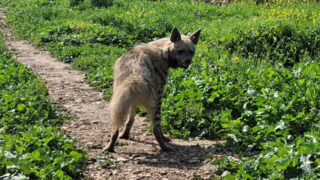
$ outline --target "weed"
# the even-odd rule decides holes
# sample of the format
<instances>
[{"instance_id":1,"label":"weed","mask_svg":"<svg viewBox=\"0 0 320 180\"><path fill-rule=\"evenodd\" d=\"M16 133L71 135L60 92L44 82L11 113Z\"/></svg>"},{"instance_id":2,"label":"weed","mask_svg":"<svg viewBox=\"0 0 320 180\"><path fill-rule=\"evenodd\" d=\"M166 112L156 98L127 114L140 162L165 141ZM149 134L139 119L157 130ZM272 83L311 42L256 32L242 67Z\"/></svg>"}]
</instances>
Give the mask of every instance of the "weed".
<instances>
[{"instance_id":1,"label":"weed","mask_svg":"<svg viewBox=\"0 0 320 180\"><path fill-rule=\"evenodd\" d=\"M13 47L9 49L11 50L9 51L17 51L17 49Z\"/></svg>"},{"instance_id":2,"label":"weed","mask_svg":"<svg viewBox=\"0 0 320 180\"><path fill-rule=\"evenodd\" d=\"M69 6L70 4L71 8L72 6L76 6L84 2L84 0L69 0L70 2Z\"/></svg>"},{"instance_id":3,"label":"weed","mask_svg":"<svg viewBox=\"0 0 320 180\"><path fill-rule=\"evenodd\" d=\"M116 141L115 145L118 146L127 146L129 144L126 142L122 142Z\"/></svg>"},{"instance_id":4,"label":"weed","mask_svg":"<svg viewBox=\"0 0 320 180\"><path fill-rule=\"evenodd\" d=\"M228 148L238 153L239 161L233 161L227 158L220 161L216 174L226 179L286 179L295 178L316 179L319 174L318 147L319 135L320 90L319 36L320 30L318 4L310 1L269 1L257 6L254 0L242 1L236 0L225 6L219 7L197 1L187 1L177 0L156 2L135 0L129 1L114 0L112 4L103 5L101 1L97 1L97 7L93 7L92 1L85 1L72 8L66 5L69 0L56 1L55 4L45 3L36 0L24 1L1 1L16 8L8 11L8 22L17 33L33 42L37 46L47 49L61 61L71 63L73 67L85 71L86 76L85 80L91 85L104 90L104 99L110 99L112 92L112 75L113 63L119 56L138 43L147 42L167 36L175 25L185 33L192 32L201 26L203 32L191 67L186 70L171 71L162 106L162 130L173 137L184 138L218 138L227 140L226 145L216 145L212 153ZM146 115L145 110L139 109L139 115ZM20 106L22 111L27 109Z\"/></svg>"},{"instance_id":5,"label":"weed","mask_svg":"<svg viewBox=\"0 0 320 180\"><path fill-rule=\"evenodd\" d=\"M0 48L0 85L1 89L0 94L0 127L2 127L0 133L0 160L1 164L0 169L0 179L26 179L30 178L51 179L77 179L83 177L83 172L85 168L84 164L87 158L86 152L80 149L76 149L74 140L64 137L60 127L63 118L59 116L55 107L46 97L48 91L45 87L45 83L30 70L19 63L7 52L6 48Z\"/></svg>"},{"instance_id":6,"label":"weed","mask_svg":"<svg viewBox=\"0 0 320 180\"><path fill-rule=\"evenodd\" d=\"M91 0L92 5L96 7L105 7L106 8L113 5L113 1L115 0Z\"/></svg>"}]
</instances>

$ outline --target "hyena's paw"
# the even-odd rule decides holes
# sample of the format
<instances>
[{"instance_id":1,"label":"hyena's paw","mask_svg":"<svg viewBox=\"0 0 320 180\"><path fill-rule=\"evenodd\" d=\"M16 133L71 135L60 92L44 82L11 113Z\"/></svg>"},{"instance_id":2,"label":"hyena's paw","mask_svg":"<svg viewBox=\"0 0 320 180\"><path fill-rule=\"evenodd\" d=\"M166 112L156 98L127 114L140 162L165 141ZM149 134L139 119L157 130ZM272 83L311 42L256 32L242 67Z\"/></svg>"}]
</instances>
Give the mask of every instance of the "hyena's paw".
<instances>
[{"instance_id":1,"label":"hyena's paw","mask_svg":"<svg viewBox=\"0 0 320 180\"><path fill-rule=\"evenodd\" d=\"M129 139L130 135L129 137L129 133L126 133L126 131L123 131L120 135L119 138L124 139Z\"/></svg>"},{"instance_id":2,"label":"hyena's paw","mask_svg":"<svg viewBox=\"0 0 320 180\"><path fill-rule=\"evenodd\" d=\"M118 137L121 139L129 139L131 137L123 135Z\"/></svg>"},{"instance_id":3,"label":"hyena's paw","mask_svg":"<svg viewBox=\"0 0 320 180\"><path fill-rule=\"evenodd\" d=\"M110 152L115 152L114 147L110 147L110 145L107 146L103 148L103 152L107 151Z\"/></svg>"},{"instance_id":4,"label":"hyena's paw","mask_svg":"<svg viewBox=\"0 0 320 180\"><path fill-rule=\"evenodd\" d=\"M162 137L163 141L167 142L171 141L171 139L164 136Z\"/></svg>"},{"instance_id":5,"label":"hyena's paw","mask_svg":"<svg viewBox=\"0 0 320 180\"><path fill-rule=\"evenodd\" d=\"M176 150L169 146L163 146L165 147L161 147L162 151L174 151Z\"/></svg>"}]
</instances>

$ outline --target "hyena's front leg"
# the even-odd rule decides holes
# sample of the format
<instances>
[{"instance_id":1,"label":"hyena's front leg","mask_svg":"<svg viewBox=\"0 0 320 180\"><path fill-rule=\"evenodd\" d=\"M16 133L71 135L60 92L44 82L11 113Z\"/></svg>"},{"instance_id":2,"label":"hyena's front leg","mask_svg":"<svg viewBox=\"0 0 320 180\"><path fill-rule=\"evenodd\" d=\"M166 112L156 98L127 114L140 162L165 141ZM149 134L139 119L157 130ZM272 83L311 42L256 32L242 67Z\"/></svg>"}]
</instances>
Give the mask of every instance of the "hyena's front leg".
<instances>
[{"instance_id":1,"label":"hyena's front leg","mask_svg":"<svg viewBox=\"0 0 320 180\"><path fill-rule=\"evenodd\" d=\"M153 131L154 135L160 146L163 151L168 151L171 149L166 145L165 145L163 137L164 137L160 127L160 118L156 117L152 118L151 119L153 127Z\"/></svg>"},{"instance_id":2,"label":"hyena's front leg","mask_svg":"<svg viewBox=\"0 0 320 180\"><path fill-rule=\"evenodd\" d=\"M159 106L155 109L157 109L159 113L159 117L162 117L160 116L161 112L162 98L160 98L160 99L157 105ZM162 139L166 142L168 142L172 140L164 136L163 131L162 133L161 128L160 126L160 130L162 137ZM160 121L161 123L161 120Z\"/></svg>"},{"instance_id":3,"label":"hyena's front leg","mask_svg":"<svg viewBox=\"0 0 320 180\"><path fill-rule=\"evenodd\" d=\"M135 107L131 107L130 110L129 115L129 119L125 126L124 130L122 132L119 137L123 139L128 139L129 137L130 131L132 126L134 122L135 111L136 109Z\"/></svg>"},{"instance_id":4,"label":"hyena's front leg","mask_svg":"<svg viewBox=\"0 0 320 180\"><path fill-rule=\"evenodd\" d=\"M161 122L160 110L159 107L153 107L150 113L149 112L149 116L150 118L152 123L154 136L155 136L160 146L163 151L167 151L172 150L167 146L166 146L164 142L164 138L165 138L161 130L160 124Z\"/></svg>"},{"instance_id":5,"label":"hyena's front leg","mask_svg":"<svg viewBox=\"0 0 320 180\"><path fill-rule=\"evenodd\" d=\"M160 99L161 101L161 96L158 96L158 102L156 98L157 98L152 89L152 86L147 87L149 88L152 93L151 96L150 96L142 101L142 105L146 108L153 127L153 131L154 135L160 146L163 151L168 151L172 149L165 145L163 138L163 133L161 132L160 123L161 118L160 115L159 102L157 105L157 101L158 103ZM160 94L159 92L158 94Z\"/></svg>"}]
</instances>

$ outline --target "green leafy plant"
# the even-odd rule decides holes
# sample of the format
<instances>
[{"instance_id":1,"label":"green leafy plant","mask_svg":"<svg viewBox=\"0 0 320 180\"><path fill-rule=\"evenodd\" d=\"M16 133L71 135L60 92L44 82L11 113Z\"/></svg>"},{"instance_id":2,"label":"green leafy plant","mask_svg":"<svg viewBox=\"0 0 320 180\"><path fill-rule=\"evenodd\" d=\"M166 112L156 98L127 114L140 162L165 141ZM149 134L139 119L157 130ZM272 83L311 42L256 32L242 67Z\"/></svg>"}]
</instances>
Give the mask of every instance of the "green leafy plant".
<instances>
[{"instance_id":1,"label":"green leafy plant","mask_svg":"<svg viewBox=\"0 0 320 180\"><path fill-rule=\"evenodd\" d=\"M70 0L70 4L71 8L72 6L76 6L84 2L84 0Z\"/></svg>"},{"instance_id":2,"label":"green leafy plant","mask_svg":"<svg viewBox=\"0 0 320 180\"><path fill-rule=\"evenodd\" d=\"M319 178L318 159L319 125L320 95L319 30L318 4L314 2L282 1L269 1L257 6L255 1L233 1L227 5L219 7L196 1L175 0L171 1L130 1L114 0L112 4L102 5L110 1L98 1L95 8L90 1L84 1L84 5L70 8L67 0L56 1L55 3L40 3L36 0L24 1L2 1L2 3L14 7L7 12L8 23L21 37L26 38L37 46L49 51L63 62L72 63L73 67L85 71L87 83L104 90L105 99L112 97L112 70L115 60L133 46L168 36L175 25L184 33L192 32L201 27L203 32L191 67L186 70L178 69L170 73L162 104L162 128L165 133L177 138L218 138L227 140L225 148L242 153L238 155L240 161L233 161L227 158L215 163L220 164L216 174L226 179L258 179ZM11 103L7 103L5 112L14 108L19 112L33 114L26 109L30 108L20 101L11 108ZM8 129L13 131L23 129L23 127L10 124ZM21 118L15 118L23 125L29 123ZM12 102L17 100L6 97L6 102ZM140 115L146 115L145 111L140 109ZM43 114L49 110L44 108ZM213 153L219 151L218 146Z\"/></svg>"},{"instance_id":3,"label":"green leafy plant","mask_svg":"<svg viewBox=\"0 0 320 180\"><path fill-rule=\"evenodd\" d=\"M75 147L74 140L63 137L63 133L60 129L61 121L55 109L47 98L46 95L48 91L41 79L36 77L32 71L16 61L7 51L1 41L0 56L0 150L0 179L76 179L82 177L87 157L86 152Z\"/></svg>"},{"instance_id":4,"label":"green leafy plant","mask_svg":"<svg viewBox=\"0 0 320 180\"><path fill-rule=\"evenodd\" d=\"M92 5L96 7L105 7L106 8L113 5L113 0L91 0Z\"/></svg>"}]
</instances>

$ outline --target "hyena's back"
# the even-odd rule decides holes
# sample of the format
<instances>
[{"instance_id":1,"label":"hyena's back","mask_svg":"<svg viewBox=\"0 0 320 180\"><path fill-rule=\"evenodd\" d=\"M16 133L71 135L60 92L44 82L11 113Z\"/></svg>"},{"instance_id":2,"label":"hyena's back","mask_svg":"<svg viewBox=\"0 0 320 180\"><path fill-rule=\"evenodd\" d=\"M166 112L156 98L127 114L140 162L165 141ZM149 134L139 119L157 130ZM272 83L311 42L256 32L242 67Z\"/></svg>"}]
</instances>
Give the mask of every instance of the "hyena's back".
<instances>
[{"instance_id":1,"label":"hyena's back","mask_svg":"<svg viewBox=\"0 0 320 180\"><path fill-rule=\"evenodd\" d=\"M113 125L119 128L125 123L130 113L134 113L136 108L138 104L143 106L148 107L152 106L155 102L154 82L154 78L155 74L152 68L157 60L161 58L159 49L156 47L144 45L140 45L133 48L127 53L121 56L116 62L114 68L114 89L112 99L110 105L111 118Z\"/></svg>"}]
</instances>

